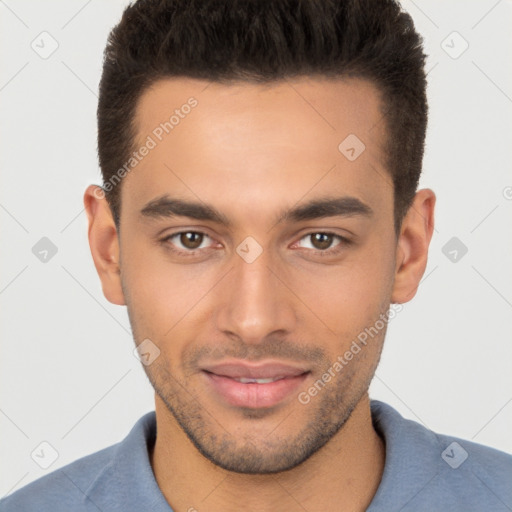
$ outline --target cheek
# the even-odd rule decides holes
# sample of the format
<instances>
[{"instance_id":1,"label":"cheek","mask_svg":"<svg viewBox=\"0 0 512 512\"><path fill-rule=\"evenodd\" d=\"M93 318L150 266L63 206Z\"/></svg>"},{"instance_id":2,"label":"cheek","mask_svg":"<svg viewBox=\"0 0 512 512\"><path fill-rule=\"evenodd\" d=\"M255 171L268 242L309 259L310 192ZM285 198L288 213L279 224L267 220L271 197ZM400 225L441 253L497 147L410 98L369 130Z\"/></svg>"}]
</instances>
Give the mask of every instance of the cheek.
<instances>
[{"instance_id":1,"label":"cheek","mask_svg":"<svg viewBox=\"0 0 512 512\"><path fill-rule=\"evenodd\" d=\"M154 246L150 247L135 243L130 243L122 248L122 276L123 286L129 298L128 307L137 327L138 337L142 336L149 337L153 336L157 339L162 339L167 335L171 336L175 325L181 322L189 315L193 315L202 298L212 286L206 266L198 265L176 265L169 261L163 249Z\"/></svg>"},{"instance_id":2,"label":"cheek","mask_svg":"<svg viewBox=\"0 0 512 512\"><path fill-rule=\"evenodd\" d=\"M392 293L394 263L393 254L389 251L370 250L366 249L353 254L338 265L334 266L318 267L314 273L309 273L306 280L301 280L301 275L295 274L293 287L306 304L311 304L313 310L338 337L337 339L347 341L374 323L381 313L387 311Z\"/></svg>"}]
</instances>

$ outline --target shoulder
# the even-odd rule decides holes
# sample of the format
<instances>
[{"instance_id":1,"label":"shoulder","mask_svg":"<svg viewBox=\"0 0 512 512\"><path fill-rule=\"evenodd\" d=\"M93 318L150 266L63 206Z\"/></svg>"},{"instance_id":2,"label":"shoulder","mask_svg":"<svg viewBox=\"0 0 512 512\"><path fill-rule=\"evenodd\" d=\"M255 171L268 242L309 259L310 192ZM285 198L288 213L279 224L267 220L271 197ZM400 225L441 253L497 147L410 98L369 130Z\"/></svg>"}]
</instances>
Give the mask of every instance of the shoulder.
<instances>
[{"instance_id":1,"label":"shoulder","mask_svg":"<svg viewBox=\"0 0 512 512\"><path fill-rule=\"evenodd\" d=\"M153 502L165 510L165 502L159 490L153 475L149 460L148 451L154 442L156 432L155 413L150 412L139 419L125 438L120 442L77 460L23 487L0 501L0 512L74 512L108 510L117 512L144 509L143 503Z\"/></svg>"},{"instance_id":2,"label":"shoulder","mask_svg":"<svg viewBox=\"0 0 512 512\"><path fill-rule=\"evenodd\" d=\"M402 512L410 511L439 510L470 511L474 510L505 511L512 509L512 455L492 448L459 438L434 432L417 422L405 419L398 412L388 405L372 400L372 415L375 427L384 439L386 444L386 463L380 486L369 511L385 510L390 503L401 506Z\"/></svg>"},{"instance_id":3,"label":"shoulder","mask_svg":"<svg viewBox=\"0 0 512 512\"><path fill-rule=\"evenodd\" d=\"M483 509L497 511L512 510L512 455L493 448L462 439L436 433L437 442L440 452L441 468L433 482L433 491L445 500L450 496L455 504L466 503L466 510Z\"/></svg>"},{"instance_id":4,"label":"shoulder","mask_svg":"<svg viewBox=\"0 0 512 512\"><path fill-rule=\"evenodd\" d=\"M113 456L118 445L116 444L77 460L34 481L10 495L0 501L0 512L26 512L33 511L44 512L77 511L87 510L87 491L100 475L107 473L112 463Z\"/></svg>"}]
</instances>

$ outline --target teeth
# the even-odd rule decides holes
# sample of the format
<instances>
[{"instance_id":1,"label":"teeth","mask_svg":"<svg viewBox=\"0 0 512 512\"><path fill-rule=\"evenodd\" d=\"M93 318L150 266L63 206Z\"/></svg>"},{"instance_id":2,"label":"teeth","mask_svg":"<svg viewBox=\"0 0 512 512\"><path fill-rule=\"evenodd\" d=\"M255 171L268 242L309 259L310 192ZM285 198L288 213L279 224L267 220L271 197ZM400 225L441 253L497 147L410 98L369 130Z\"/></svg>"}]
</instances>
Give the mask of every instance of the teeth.
<instances>
[{"instance_id":1,"label":"teeth","mask_svg":"<svg viewBox=\"0 0 512 512\"><path fill-rule=\"evenodd\" d=\"M280 379L280 377L275 377L277 378L262 378L258 379L254 378L234 378L234 381L235 380L242 383L253 383L264 384L273 382Z\"/></svg>"}]
</instances>

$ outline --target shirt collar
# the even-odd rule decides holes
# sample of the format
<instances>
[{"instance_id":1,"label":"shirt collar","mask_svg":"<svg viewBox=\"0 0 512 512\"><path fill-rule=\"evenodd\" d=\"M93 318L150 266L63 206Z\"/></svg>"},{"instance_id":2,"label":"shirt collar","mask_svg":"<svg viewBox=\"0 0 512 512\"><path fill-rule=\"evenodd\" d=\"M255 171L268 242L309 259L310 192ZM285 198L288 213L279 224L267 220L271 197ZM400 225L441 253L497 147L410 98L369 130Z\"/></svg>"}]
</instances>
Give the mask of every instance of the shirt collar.
<instances>
[{"instance_id":1,"label":"shirt collar","mask_svg":"<svg viewBox=\"0 0 512 512\"><path fill-rule=\"evenodd\" d=\"M157 484L149 459L149 451L153 448L156 437L156 416L154 410L140 418L125 439L117 445L112 461L95 480L86 493L89 499L101 510L106 510L118 512L149 510L153 512L173 512Z\"/></svg>"},{"instance_id":2,"label":"shirt collar","mask_svg":"<svg viewBox=\"0 0 512 512\"><path fill-rule=\"evenodd\" d=\"M385 443L385 466L379 487L367 511L385 510L390 503L397 505L404 506L426 487L439 471L440 454L442 450L434 433L415 422L405 419L392 407L379 401L371 400L371 410L374 427ZM125 439L116 446L112 462L102 470L85 494L101 510L106 509L114 511L143 510L151 510L155 512L172 512L156 481L149 459L149 451L153 448L156 437L156 416L154 410L140 418Z\"/></svg>"},{"instance_id":3,"label":"shirt collar","mask_svg":"<svg viewBox=\"0 0 512 512\"><path fill-rule=\"evenodd\" d=\"M385 443L385 466L379 487L367 511L372 512L388 510L391 503L396 510L401 509L425 488L436 476L441 470L440 466L442 449L435 433L413 421L405 419L392 407L380 401L372 400L371 405L372 418L374 427Z\"/></svg>"}]
</instances>

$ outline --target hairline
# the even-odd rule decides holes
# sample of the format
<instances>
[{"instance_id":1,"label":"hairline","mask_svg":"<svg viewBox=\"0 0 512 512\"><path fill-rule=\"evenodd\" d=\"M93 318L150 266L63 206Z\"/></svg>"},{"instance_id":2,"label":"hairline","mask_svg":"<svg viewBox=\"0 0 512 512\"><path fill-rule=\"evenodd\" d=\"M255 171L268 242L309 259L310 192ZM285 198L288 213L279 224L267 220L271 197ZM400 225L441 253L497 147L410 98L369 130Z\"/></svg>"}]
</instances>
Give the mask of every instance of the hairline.
<instances>
[{"instance_id":1,"label":"hairline","mask_svg":"<svg viewBox=\"0 0 512 512\"><path fill-rule=\"evenodd\" d=\"M259 78L255 75L246 76L239 74L232 76L219 77L214 79L205 79L185 74L178 75L164 74L158 74L150 78L140 89L132 105L131 115L128 122L130 143L129 148L129 154L135 151L140 143L141 132L138 122L142 98L156 88L159 84L167 82L177 82L181 80L194 80L198 82L207 82L232 87L247 85L267 86L271 87L289 82L291 78L296 81L306 80L334 82L365 83L373 88L377 96L381 117L378 122L385 118L391 101L384 88L376 79L371 77L371 73L344 71L339 73L315 72L290 75L274 78ZM389 168L388 162L382 166L393 182L393 214L395 234L398 235L409 204L405 212L396 212L396 191L394 173ZM117 201L117 212L114 212L109 200L109 205L113 215L117 231L120 231L122 180L113 196ZM392 135L391 127L386 122L384 132L384 151L388 150L391 143Z\"/></svg>"}]
</instances>

